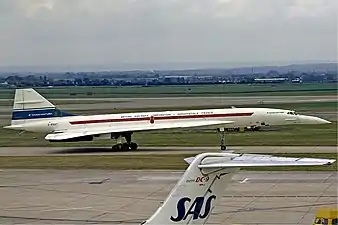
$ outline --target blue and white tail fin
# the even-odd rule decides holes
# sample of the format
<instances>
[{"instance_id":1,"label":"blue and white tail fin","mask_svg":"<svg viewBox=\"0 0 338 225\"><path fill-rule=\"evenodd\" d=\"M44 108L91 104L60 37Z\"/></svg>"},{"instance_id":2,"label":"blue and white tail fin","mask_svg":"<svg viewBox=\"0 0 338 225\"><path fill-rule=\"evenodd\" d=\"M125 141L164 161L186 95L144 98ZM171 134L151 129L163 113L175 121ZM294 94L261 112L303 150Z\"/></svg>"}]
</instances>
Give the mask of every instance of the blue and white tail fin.
<instances>
[{"instance_id":1,"label":"blue and white tail fin","mask_svg":"<svg viewBox=\"0 0 338 225\"><path fill-rule=\"evenodd\" d=\"M15 94L13 108L11 125L19 125L24 123L30 120L44 119L48 118L57 117L72 116L72 114L65 113L58 109L50 102L33 89L16 89Z\"/></svg>"},{"instance_id":2,"label":"blue and white tail fin","mask_svg":"<svg viewBox=\"0 0 338 225\"><path fill-rule=\"evenodd\" d=\"M332 164L336 160L324 159L302 158L276 157L265 155L222 153L203 153L195 157L186 159L190 165L175 187L174 187L166 200L150 218L141 224L148 225L166 225L201 224L205 224L214 208L222 197L223 191L230 182L234 171L241 167L256 166L304 166Z\"/></svg>"}]
</instances>

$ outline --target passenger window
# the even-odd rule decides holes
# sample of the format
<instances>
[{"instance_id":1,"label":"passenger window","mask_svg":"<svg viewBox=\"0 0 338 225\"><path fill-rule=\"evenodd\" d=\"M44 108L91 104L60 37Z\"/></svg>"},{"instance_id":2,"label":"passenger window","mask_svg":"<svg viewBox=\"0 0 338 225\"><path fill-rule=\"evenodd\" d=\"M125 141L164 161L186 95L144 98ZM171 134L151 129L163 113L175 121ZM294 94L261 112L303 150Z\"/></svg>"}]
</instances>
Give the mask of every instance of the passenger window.
<instances>
[{"instance_id":1,"label":"passenger window","mask_svg":"<svg viewBox=\"0 0 338 225\"><path fill-rule=\"evenodd\" d=\"M322 219L320 218L316 218L315 220L315 224L318 225L318 224L322 224Z\"/></svg>"}]
</instances>

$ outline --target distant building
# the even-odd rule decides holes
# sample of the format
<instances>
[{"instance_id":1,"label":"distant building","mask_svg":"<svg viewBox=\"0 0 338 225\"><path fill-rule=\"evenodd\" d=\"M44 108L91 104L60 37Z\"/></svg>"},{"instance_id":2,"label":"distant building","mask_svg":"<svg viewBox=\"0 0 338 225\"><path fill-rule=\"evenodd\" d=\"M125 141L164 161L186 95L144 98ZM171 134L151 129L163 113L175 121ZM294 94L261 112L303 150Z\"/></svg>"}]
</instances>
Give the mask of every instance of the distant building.
<instances>
[{"instance_id":1,"label":"distant building","mask_svg":"<svg viewBox=\"0 0 338 225\"><path fill-rule=\"evenodd\" d=\"M294 83L302 83L302 79L300 78L294 78L296 79L292 79L291 82Z\"/></svg>"},{"instance_id":2,"label":"distant building","mask_svg":"<svg viewBox=\"0 0 338 225\"><path fill-rule=\"evenodd\" d=\"M254 81L256 83L280 83L287 82L288 80L288 78L255 78Z\"/></svg>"},{"instance_id":3,"label":"distant building","mask_svg":"<svg viewBox=\"0 0 338 225\"><path fill-rule=\"evenodd\" d=\"M5 86L10 86L6 80L5 82L1 83L0 82L0 86L7 87Z\"/></svg>"}]
</instances>

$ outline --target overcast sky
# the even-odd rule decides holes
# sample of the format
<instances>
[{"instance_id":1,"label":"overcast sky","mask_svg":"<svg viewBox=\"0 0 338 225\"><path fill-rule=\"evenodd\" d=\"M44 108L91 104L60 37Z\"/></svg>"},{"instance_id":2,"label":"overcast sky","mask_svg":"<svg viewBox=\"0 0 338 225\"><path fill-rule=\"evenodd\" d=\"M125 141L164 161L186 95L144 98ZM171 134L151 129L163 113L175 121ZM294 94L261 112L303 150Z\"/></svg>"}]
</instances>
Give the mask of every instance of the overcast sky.
<instances>
[{"instance_id":1,"label":"overcast sky","mask_svg":"<svg viewBox=\"0 0 338 225\"><path fill-rule=\"evenodd\" d=\"M337 23L338 1L334 0L0 0L0 66L61 65L103 64L108 65L127 63L211 62L238 63L257 62L294 62L311 60L328 61L337 61Z\"/></svg>"}]
</instances>

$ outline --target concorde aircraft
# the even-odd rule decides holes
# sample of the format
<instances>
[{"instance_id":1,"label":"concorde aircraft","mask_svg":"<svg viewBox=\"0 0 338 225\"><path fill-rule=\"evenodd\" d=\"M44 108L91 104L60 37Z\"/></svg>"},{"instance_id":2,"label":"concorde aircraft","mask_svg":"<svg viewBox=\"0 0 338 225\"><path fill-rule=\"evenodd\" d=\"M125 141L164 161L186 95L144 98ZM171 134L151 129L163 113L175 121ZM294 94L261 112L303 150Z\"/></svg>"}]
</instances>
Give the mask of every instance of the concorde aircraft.
<instances>
[{"instance_id":1,"label":"concorde aircraft","mask_svg":"<svg viewBox=\"0 0 338 225\"><path fill-rule=\"evenodd\" d=\"M288 110L268 108L232 108L212 109L196 110L174 111L148 112L109 114L99 115L75 115L61 111L50 102L33 89L16 89L15 94L11 125L5 127L5 128L23 131L37 132L46 134L45 139L51 142L67 142L90 141L98 139L115 139L118 143L112 147L115 150L136 150L138 145L132 141L132 133L137 132L155 130L178 128L201 127L211 126L217 128L221 138L220 142L221 150L225 150L225 128L270 125L303 124L325 124L330 122L320 118L311 116L301 115L292 110ZM122 138L126 140L122 144Z\"/></svg>"},{"instance_id":2,"label":"concorde aircraft","mask_svg":"<svg viewBox=\"0 0 338 225\"><path fill-rule=\"evenodd\" d=\"M190 165L164 202L150 218L142 223L145 225L167 225L198 224L206 224L206 223L214 208L222 197L225 187L229 184L234 172L240 168L246 167L275 166L302 166L329 165L335 162L336 160L325 159L278 157L267 155L243 154L226 153L204 153L200 154L195 157L184 159Z\"/></svg>"}]
</instances>

